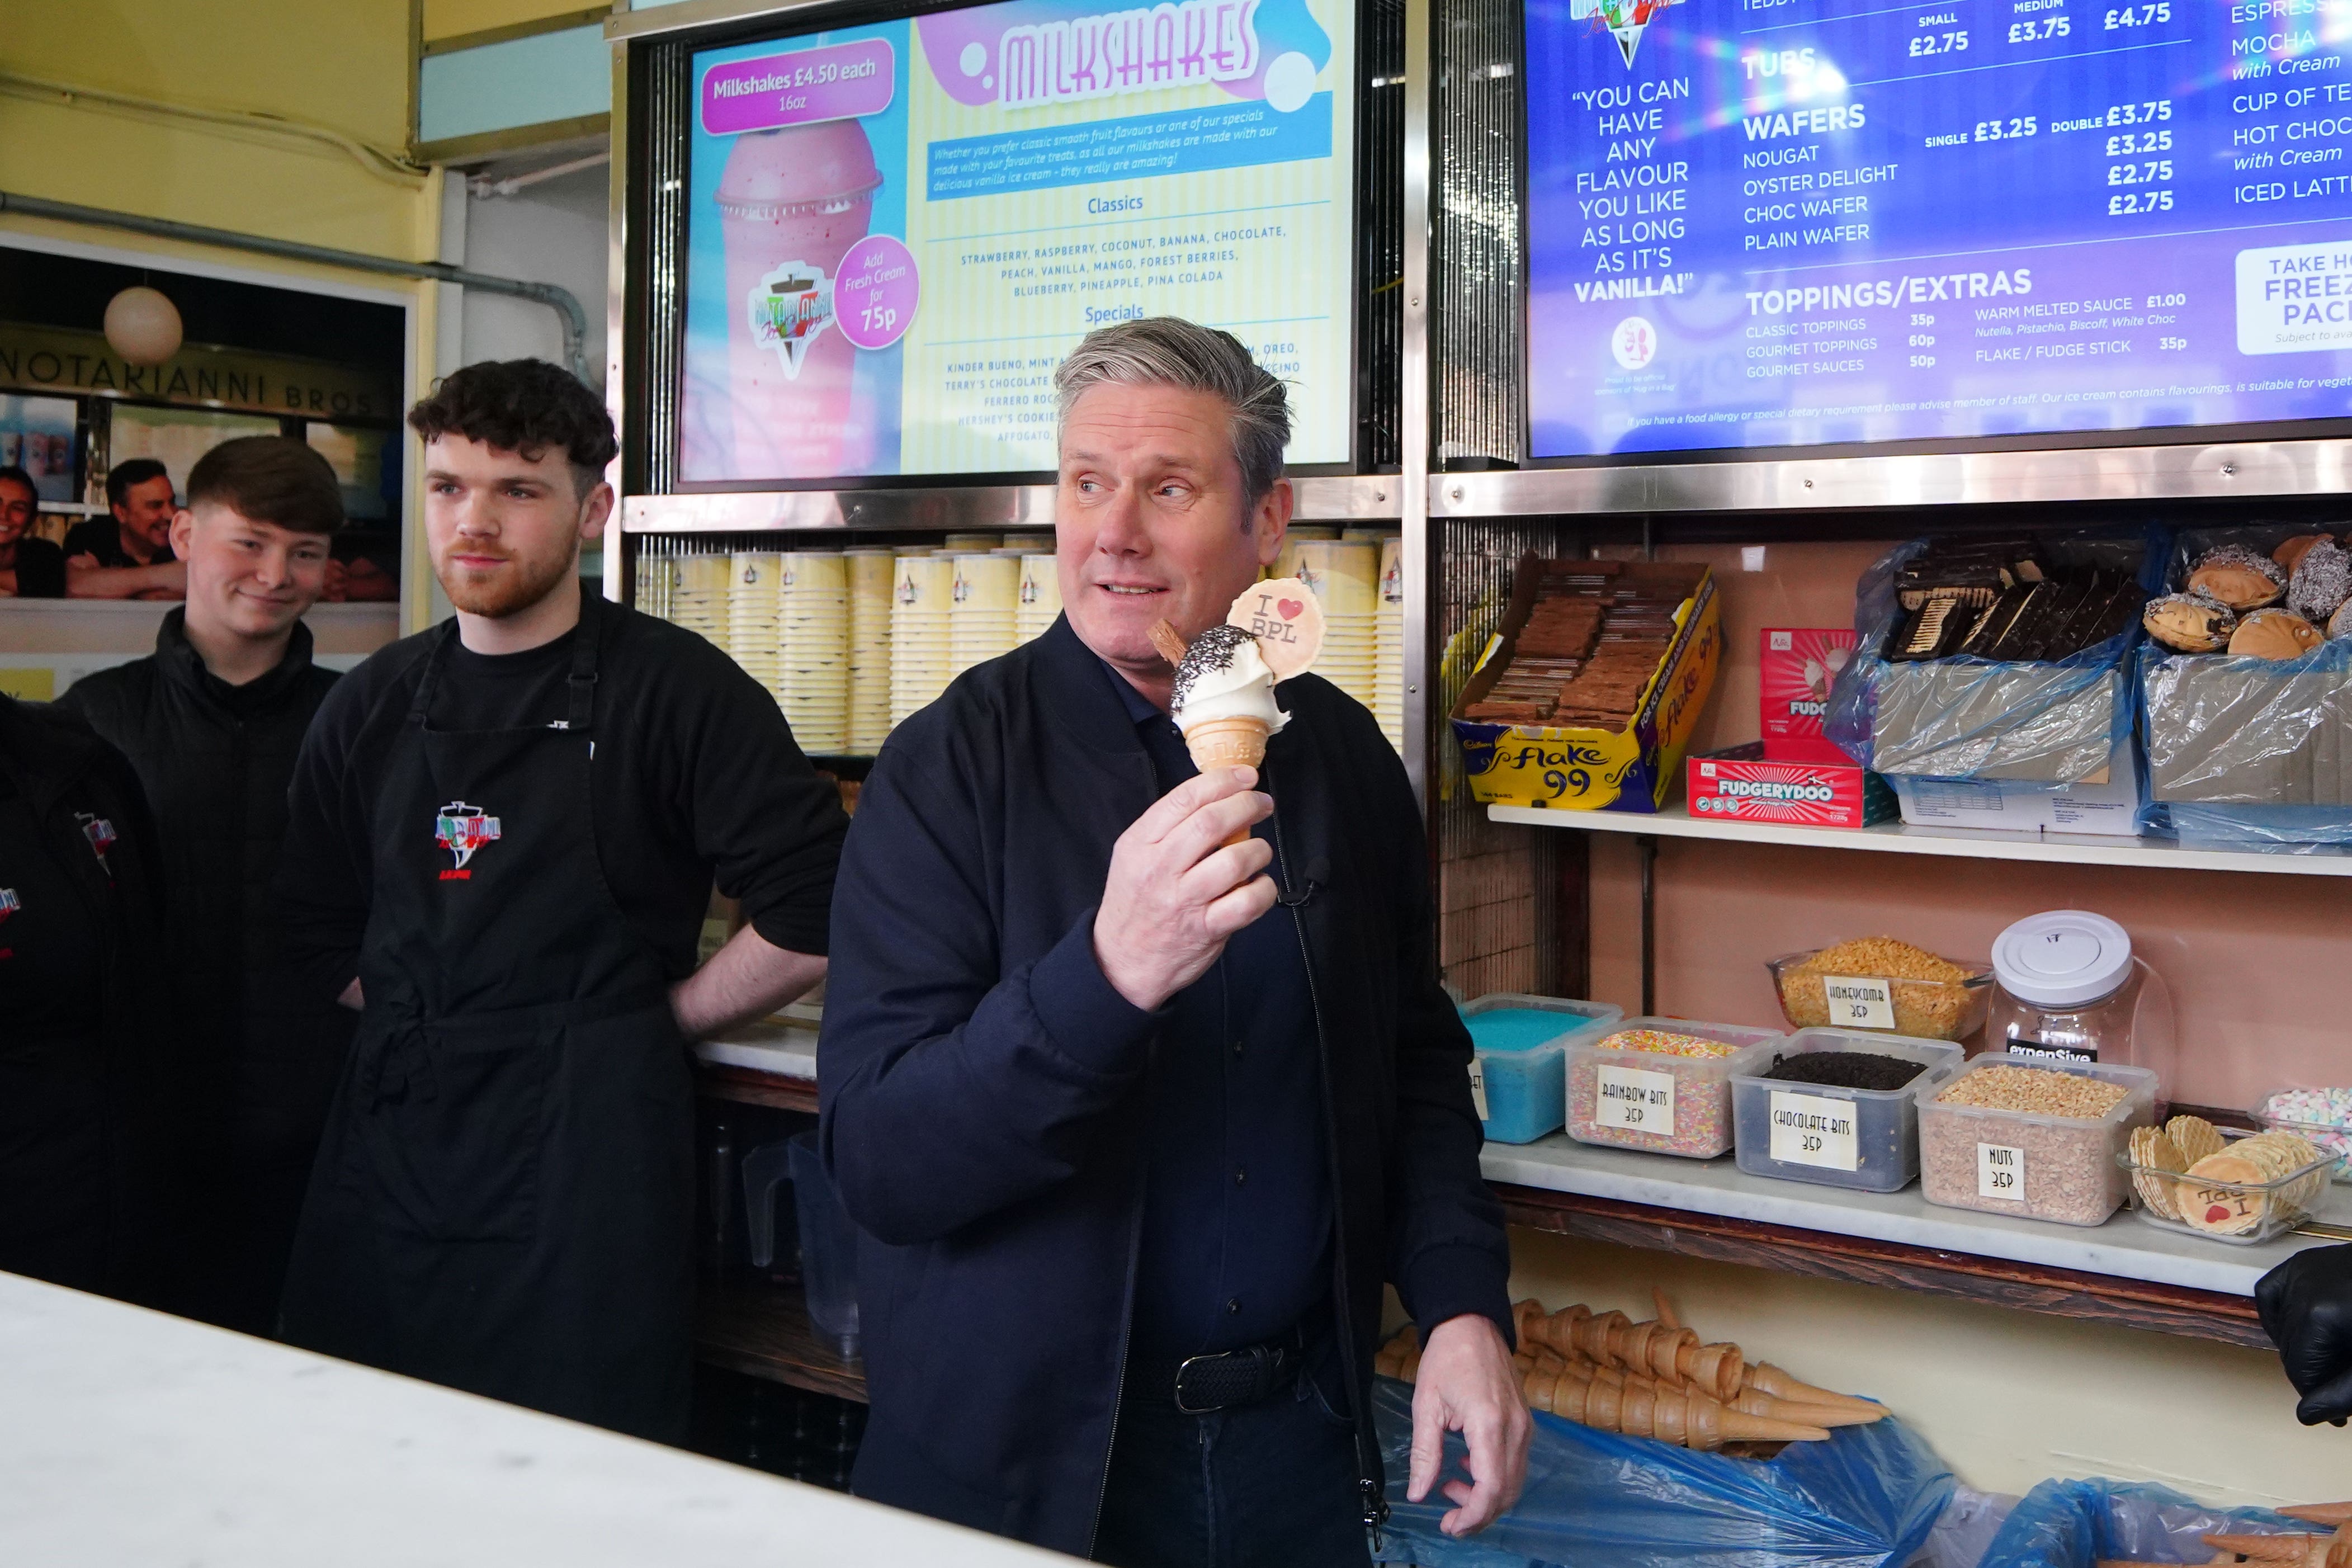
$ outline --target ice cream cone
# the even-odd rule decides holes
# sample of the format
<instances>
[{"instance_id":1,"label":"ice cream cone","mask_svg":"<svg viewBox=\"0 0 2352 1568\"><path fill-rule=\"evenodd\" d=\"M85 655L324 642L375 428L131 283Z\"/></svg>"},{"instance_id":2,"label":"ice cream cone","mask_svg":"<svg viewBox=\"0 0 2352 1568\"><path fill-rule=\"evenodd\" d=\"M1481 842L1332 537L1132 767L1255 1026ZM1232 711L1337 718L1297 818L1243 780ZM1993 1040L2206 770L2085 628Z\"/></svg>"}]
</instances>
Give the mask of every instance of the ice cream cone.
<instances>
[{"instance_id":1,"label":"ice cream cone","mask_svg":"<svg viewBox=\"0 0 2352 1568\"><path fill-rule=\"evenodd\" d=\"M1793 1402L1886 1414L1885 1407L1876 1403L1805 1384L1769 1363L1756 1363L1746 1368L1745 1385Z\"/></svg>"},{"instance_id":2,"label":"ice cream cone","mask_svg":"<svg viewBox=\"0 0 2352 1568\"><path fill-rule=\"evenodd\" d=\"M1213 769L1244 766L1258 769L1264 759L1270 729L1263 721L1246 717L1228 717L1202 721L1183 730L1184 738L1195 765L1204 773ZM1224 841L1226 847L1245 842L1251 835L1246 826Z\"/></svg>"}]
</instances>

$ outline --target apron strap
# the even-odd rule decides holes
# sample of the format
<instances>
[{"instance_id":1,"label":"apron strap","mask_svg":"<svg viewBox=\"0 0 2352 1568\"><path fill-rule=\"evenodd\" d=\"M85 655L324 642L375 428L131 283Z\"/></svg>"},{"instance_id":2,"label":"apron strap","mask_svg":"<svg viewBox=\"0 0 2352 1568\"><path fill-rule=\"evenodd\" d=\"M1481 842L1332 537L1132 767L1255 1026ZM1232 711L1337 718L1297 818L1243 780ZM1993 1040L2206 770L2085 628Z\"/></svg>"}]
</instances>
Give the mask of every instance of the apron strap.
<instances>
[{"instance_id":1,"label":"apron strap","mask_svg":"<svg viewBox=\"0 0 2352 1568\"><path fill-rule=\"evenodd\" d=\"M424 668L407 713L407 722L422 729L425 725L428 706L441 667L446 661L450 647L457 640L457 624L454 616L441 628L425 659Z\"/></svg>"}]
</instances>

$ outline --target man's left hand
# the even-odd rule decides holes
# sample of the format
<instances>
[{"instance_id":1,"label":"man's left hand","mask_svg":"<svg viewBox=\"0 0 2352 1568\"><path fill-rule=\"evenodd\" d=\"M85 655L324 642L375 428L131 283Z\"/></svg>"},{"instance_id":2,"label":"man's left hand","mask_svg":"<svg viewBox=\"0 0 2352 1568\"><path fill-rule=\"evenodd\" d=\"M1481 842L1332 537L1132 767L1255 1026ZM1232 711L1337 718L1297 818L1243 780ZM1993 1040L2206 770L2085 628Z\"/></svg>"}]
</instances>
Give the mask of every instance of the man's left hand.
<instances>
[{"instance_id":1,"label":"man's left hand","mask_svg":"<svg viewBox=\"0 0 2352 1568\"><path fill-rule=\"evenodd\" d=\"M1484 1529L1515 1505L1523 1484L1532 1428L1510 1352L1496 1327L1484 1316L1465 1314L1438 1324L1426 1340L1415 1384L1408 1500L1419 1502L1426 1497L1441 1473L1445 1433L1462 1431L1469 1450L1465 1467L1471 1480L1449 1479L1439 1489L1454 1505L1440 1521L1447 1536L1465 1537Z\"/></svg>"}]
</instances>

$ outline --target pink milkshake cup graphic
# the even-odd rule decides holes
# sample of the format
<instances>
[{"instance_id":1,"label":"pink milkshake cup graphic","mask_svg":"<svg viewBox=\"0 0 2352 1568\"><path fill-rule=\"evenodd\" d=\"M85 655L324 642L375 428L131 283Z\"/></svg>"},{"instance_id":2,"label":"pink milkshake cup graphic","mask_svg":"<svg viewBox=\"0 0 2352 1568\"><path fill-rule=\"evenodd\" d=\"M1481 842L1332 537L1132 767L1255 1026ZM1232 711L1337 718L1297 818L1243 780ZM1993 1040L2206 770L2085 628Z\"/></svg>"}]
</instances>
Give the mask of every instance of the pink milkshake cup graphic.
<instances>
[{"instance_id":1,"label":"pink milkshake cup graphic","mask_svg":"<svg viewBox=\"0 0 2352 1568\"><path fill-rule=\"evenodd\" d=\"M840 328L834 289L845 254L867 234L874 193L883 182L865 130L852 118L742 133L731 147L718 191L732 317L730 357L738 473L744 478L813 478L860 471L871 462L875 434L871 418L853 405L852 389L856 347Z\"/></svg>"}]
</instances>

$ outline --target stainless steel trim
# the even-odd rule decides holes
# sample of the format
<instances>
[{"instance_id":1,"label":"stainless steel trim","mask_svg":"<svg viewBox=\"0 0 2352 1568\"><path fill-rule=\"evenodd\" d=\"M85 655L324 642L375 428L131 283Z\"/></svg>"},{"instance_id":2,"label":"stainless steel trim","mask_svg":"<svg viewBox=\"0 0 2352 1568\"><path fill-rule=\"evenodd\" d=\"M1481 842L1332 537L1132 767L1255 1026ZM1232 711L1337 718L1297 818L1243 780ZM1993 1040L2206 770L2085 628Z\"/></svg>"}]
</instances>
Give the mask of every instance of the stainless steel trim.
<instances>
[{"instance_id":1,"label":"stainless steel trim","mask_svg":"<svg viewBox=\"0 0 2352 1568\"><path fill-rule=\"evenodd\" d=\"M627 363L625 324L627 240L626 219L630 174L626 155L629 107L628 48L625 43L615 45L611 51L612 87L609 133L605 401L615 431L626 431ZM604 594L610 600L627 603L632 597L629 555L616 518L609 526L604 547ZM605 476L616 493L624 489L621 457L616 455Z\"/></svg>"},{"instance_id":2,"label":"stainless steel trim","mask_svg":"<svg viewBox=\"0 0 2352 1568\"><path fill-rule=\"evenodd\" d=\"M2263 442L1652 465L1434 476L1427 486L1433 516L1462 517L1784 509L1790 510L2174 500L2337 494L2352 489L2352 440L2296 440Z\"/></svg>"},{"instance_id":3,"label":"stainless steel trim","mask_svg":"<svg viewBox=\"0 0 2352 1568\"><path fill-rule=\"evenodd\" d=\"M1431 393L1429 294L1432 184L1433 0L1406 0L1404 31L1405 116L1403 131L1402 289L1404 296L1401 331L1400 481L1405 491L1401 556L1403 573L1402 712L1405 768L1416 795L1427 808L1434 737L1431 700L1434 664L1431 646L1429 462L1431 448Z\"/></svg>"},{"instance_id":4,"label":"stainless steel trim","mask_svg":"<svg viewBox=\"0 0 2352 1568\"><path fill-rule=\"evenodd\" d=\"M644 10L616 12L604 25L605 38L614 41L650 37L665 34L773 15L779 16L834 3L837 0L682 0Z\"/></svg>"},{"instance_id":5,"label":"stainless steel trim","mask_svg":"<svg viewBox=\"0 0 2352 1568\"><path fill-rule=\"evenodd\" d=\"M840 490L771 491L626 497L621 504L620 527L626 533L755 531L800 529L921 530L1052 527L1054 521L1055 487L1039 485ZM1299 521L1392 521L1400 517L1402 483L1398 476L1349 476L1297 479Z\"/></svg>"}]
</instances>

